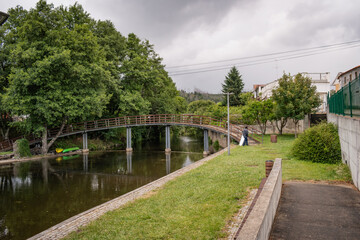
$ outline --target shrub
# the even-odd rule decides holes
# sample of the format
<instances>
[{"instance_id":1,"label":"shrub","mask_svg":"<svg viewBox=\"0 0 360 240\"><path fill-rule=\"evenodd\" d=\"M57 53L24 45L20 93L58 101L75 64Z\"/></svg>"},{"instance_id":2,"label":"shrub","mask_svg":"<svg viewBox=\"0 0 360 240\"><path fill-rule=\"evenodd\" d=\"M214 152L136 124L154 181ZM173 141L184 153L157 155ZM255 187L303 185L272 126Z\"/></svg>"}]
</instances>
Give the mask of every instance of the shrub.
<instances>
[{"instance_id":1,"label":"shrub","mask_svg":"<svg viewBox=\"0 0 360 240\"><path fill-rule=\"evenodd\" d=\"M216 140L213 145L214 148L216 152L220 149L220 145L218 140Z\"/></svg>"},{"instance_id":2,"label":"shrub","mask_svg":"<svg viewBox=\"0 0 360 240\"><path fill-rule=\"evenodd\" d=\"M20 139L16 141L18 148L18 152L20 157L28 157L32 155L30 150L29 143L27 139Z\"/></svg>"},{"instance_id":3,"label":"shrub","mask_svg":"<svg viewBox=\"0 0 360 240\"><path fill-rule=\"evenodd\" d=\"M334 124L328 123L322 123L308 129L296 139L292 148L292 155L296 158L302 160L320 163L337 163L341 162L341 151L337 128Z\"/></svg>"}]
</instances>

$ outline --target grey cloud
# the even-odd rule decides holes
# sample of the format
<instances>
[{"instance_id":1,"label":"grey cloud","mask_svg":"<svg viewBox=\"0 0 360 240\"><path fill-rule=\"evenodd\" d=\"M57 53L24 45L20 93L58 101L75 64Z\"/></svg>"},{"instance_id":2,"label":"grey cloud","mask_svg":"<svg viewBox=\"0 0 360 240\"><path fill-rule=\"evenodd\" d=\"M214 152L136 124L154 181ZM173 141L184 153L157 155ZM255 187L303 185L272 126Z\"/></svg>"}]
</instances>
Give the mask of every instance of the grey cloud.
<instances>
[{"instance_id":1,"label":"grey cloud","mask_svg":"<svg viewBox=\"0 0 360 240\"><path fill-rule=\"evenodd\" d=\"M232 8L243 2L236 0L227 0L223 1L213 0L208 1L200 0L158 0L118 1L107 1L106 5L99 1L92 1L85 3L97 11L101 11L103 16L110 16L120 32L124 34L132 32L157 44L160 48L165 45L174 38L200 27L214 28L228 12ZM117 20L116 15L120 15Z\"/></svg>"},{"instance_id":2,"label":"grey cloud","mask_svg":"<svg viewBox=\"0 0 360 240\"><path fill-rule=\"evenodd\" d=\"M358 11L360 8L360 2L354 2L351 6L339 1L309 1L307 2L302 2L295 5L288 13L287 17L289 21L293 23L292 28L288 32L283 35L278 36L279 40L286 46L297 46L301 45L305 46L314 43L321 42L326 43L326 37L329 42L333 43L333 39L340 38L344 41L348 41L356 39L360 39L360 15ZM347 33L343 36L335 36L343 33Z\"/></svg>"}]
</instances>

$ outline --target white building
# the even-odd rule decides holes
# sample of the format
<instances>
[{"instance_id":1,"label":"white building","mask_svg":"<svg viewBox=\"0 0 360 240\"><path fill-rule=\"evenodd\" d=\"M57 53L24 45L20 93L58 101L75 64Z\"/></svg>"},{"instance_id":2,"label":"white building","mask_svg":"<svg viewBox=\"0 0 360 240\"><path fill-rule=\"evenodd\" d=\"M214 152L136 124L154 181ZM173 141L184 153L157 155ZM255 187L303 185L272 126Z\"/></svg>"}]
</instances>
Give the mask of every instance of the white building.
<instances>
[{"instance_id":1,"label":"white building","mask_svg":"<svg viewBox=\"0 0 360 240\"><path fill-rule=\"evenodd\" d=\"M311 73L303 72L302 75L303 75L310 78L314 87L315 85L320 96L320 98L322 102L321 106L318 108L317 113L326 113L327 95L327 94L330 90L330 74L329 72L323 73ZM269 83L265 85L254 85L254 96L255 98L266 99L271 97L272 95L272 90L277 88L278 86L278 80ZM255 87L257 86L262 86L260 87Z\"/></svg>"},{"instance_id":2,"label":"white building","mask_svg":"<svg viewBox=\"0 0 360 240\"><path fill-rule=\"evenodd\" d=\"M305 76L310 78L314 87L315 85L318 93L319 93L322 104L321 105L317 110L317 113L326 113L327 97L327 95L330 90L330 73L328 72L324 73L301 73Z\"/></svg>"},{"instance_id":3,"label":"white building","mask_svg":"<svg viewBox=\"0 0 360 240\"><path fill-rule=\"evenodd\" d=\"M336 87L336 90L337 91L341 88L343 87L353 80L358 78L360 74L360 65L358 66L357 66L344 72L340 72L332 83L332 85ZM338 84L338 87L335 86Z\"/></svg>"}]
</instances>

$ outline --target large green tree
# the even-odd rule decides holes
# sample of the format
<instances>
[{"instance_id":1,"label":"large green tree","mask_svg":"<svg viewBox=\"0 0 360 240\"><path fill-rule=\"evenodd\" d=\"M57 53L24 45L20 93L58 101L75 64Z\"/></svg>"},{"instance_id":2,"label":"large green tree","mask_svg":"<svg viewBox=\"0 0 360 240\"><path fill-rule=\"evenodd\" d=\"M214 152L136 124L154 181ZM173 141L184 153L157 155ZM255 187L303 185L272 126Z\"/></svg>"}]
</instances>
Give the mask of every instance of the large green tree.
<instances>
[{"instance_id":1,"label":"large green tree","mask_svg":"<svg viewBox=\"0 0 360 240\"><path fill-rule=\"evenodd\" d=\"M20 19L20 23L15 30L9 29L9 34L13 34L16 41L15 46L9 54L10 58L11 70L9 77L9 86L5 95L4 102L12 113L23 117L29 130L42 133L42 152L46 153L49 148L60 134L65 124L77 121L81 121L94 116L100 117L109 99L105 87L107 82L111 81L111 75L107 68L108 63L92 31L91 20L86 12L77 4L68 8L60 7L55 9L52 4L47 4L46 1L40 0L35 8L31 9ZM56 136L48 143L48 130L53 127L61 127Z\"/></svg>"},{"instance_id":2,"label":"large green tree","mask_svg":"<svg viewBox=\"0 0 360 240\"><path fill-rule=\"evenodd\" d=\"M295 94L294 89L294 83L290 75L291 74L286 74L284 73L282 77L278 80L278 84L279 84L277 88L272 90L272 97L275 103L274 112L274 116L275 124L278 130L280 135L282 135L283 128L284 128L293 111L294 106L292 100L295 96L293 95Z\"/></svg>"},{"instance_id":3,"label":"large green tree","mask_svg":"<svg viewBox=\"0 0 360 240\"><path fill-rule=\"evenodd\" d=\"M266 124L273 119L273 115L274 105L272 99L268 99L260 101L255 100L251 101L243 108L242 115L242 121L246 124L251 124L255 123L258 124L262 134L266 134Z\"/></svg>"},{"instance_id":4,"label":"large green tree","mask_svg":"<svg viewBox=\"0 0 360 240\"><path fill-rule=\"evenodd\" d=\"M210 100L198 100L190 103L188 106L187 112L190 113L198 115L210 115L213 106L216 106L215 102L214 102Z\"/></svg>"},{"instance_id":5,"label":"large green tree","mask_svg":"<svg viewBox=\"0 0 360 240\"><path fill-rule=\"evenodd\" d=\"M277 127L281 135L284 126L285 126L288 119L292 119L295 124L295 136L297 136L297 130L299 121L305 118L306 115L311 113L315 111L321 105L321 101L317 92L316 87L311 84L311 79L304 76L300 73L294 76L284 73L282 77L279 80L279 86L273 90L273 95L272 97L276 103L275 108L275 120L277 120Z\"/></svg>"},{"instance_id":6,"label":"large green tree","mask_svg":"<svg viewBox=\"0 0 360 240\"><path fill-rule=\"evenodd\" d=\"M120 32L117 31L112 22L108 21L93 21L93 32L96 37L101 49L105 56L107 62L106 69L110 72L112 77L110 81L106 82L106 86L108 94L111 95L110 101L107 105L106 110L104 114L108 117L114 117L119 115L119 106L123 106L123 113L128 115L133 113L136 114L140 113L139 109L141 105L136 101L138 93L131 94L130 92L124 92L120 82L121 71L120 71L122 63L124 59L126 51L126 37L122 36Z\"/></svg>"},{"instance_id":7,"label":"large green tree","mask_svg":"<svg viewBox=\"0 0 360 240\"><path fill-rule=\"evenodd\" d=\"M290 118L294 120L295 126L295 137L297 137L297 129L299 121L305 118L305 116L311 113L316 112L316 109L321 105L321 101L319 95L316 90L316 86L311 84L311 79L302 75L303 74L299 73L293 77L293 84L294 82L293 92L294 94L291 100L293 107L291 110Z\"/></svg>"},{"instance_id":8,"label":"large green tree","mask_svg":"<svg viewBox=\"0 0 360 240\"><path fill-rule=\"evenodd\" d=\"M222 92L224 93L223 104L223 105L227 105L227 93L230 93L229 100L230 107L231 106L235 106L244 104L243 100L241 96L242 90L243 92L244 84L242 78L242 77L236 67L235 66L231 68L229 72L225 78L224 84L222 84Z\"/></svg>"},{"instance_id":9,"label":"large green tree","mask_svg":"<svg viewBox=\"0 0 360 240\"><path fill-rule=\"evenodd\" d=\"M128 35L126 42L125 57L121 64L120 71L121 74L120 85L127 94L138 93L137 98L139 102L138 108L141 113L161 114L168 113L175 113L177 104L176 97L179 95L174 83L165 70L161 62L162 60L151 45L148 40L142 41L133 33ZM119 107L120 115L124 110L124 104ZM124 103L126 103L128 99L123 99Z\"/></svg>"},{"instance_id":10,"label":"large green tree","mask_svg":"<svg viewBox=\"0 0 360 240\"><path fill-rule=\"evenodd\" d=\"M9 86L9 76L11 72L11 68L10 53L16 46L16 40L17 42L16 33L17 29L21 24L28 12L19 6L9 10L10 17L6 23L0 29L0 132L3 139L8 139L12 120L12 117L3 100L6 90Z\"/></svg>"}]
</instances>

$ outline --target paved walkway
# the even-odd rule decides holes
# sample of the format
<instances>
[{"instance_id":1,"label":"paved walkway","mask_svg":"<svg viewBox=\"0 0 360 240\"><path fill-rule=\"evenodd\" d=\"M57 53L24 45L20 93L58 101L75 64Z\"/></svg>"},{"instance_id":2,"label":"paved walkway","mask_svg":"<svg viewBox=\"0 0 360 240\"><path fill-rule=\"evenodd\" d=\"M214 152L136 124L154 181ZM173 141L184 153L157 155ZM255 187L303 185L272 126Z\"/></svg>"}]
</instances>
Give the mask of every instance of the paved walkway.
<instances>
[{"instance_id":1,"label":"paved walkway","mask_svg":"<svg viewBox=\"0 0 360 240\"><path fill-rule=\"evenodd\" d=\"M288 182L284 184L280 201L270 239L289 239L293 240L300 239L360 239L360 192L350 187L335 185L318 184L304 183Z\"/></svg>"}]
</instances>

